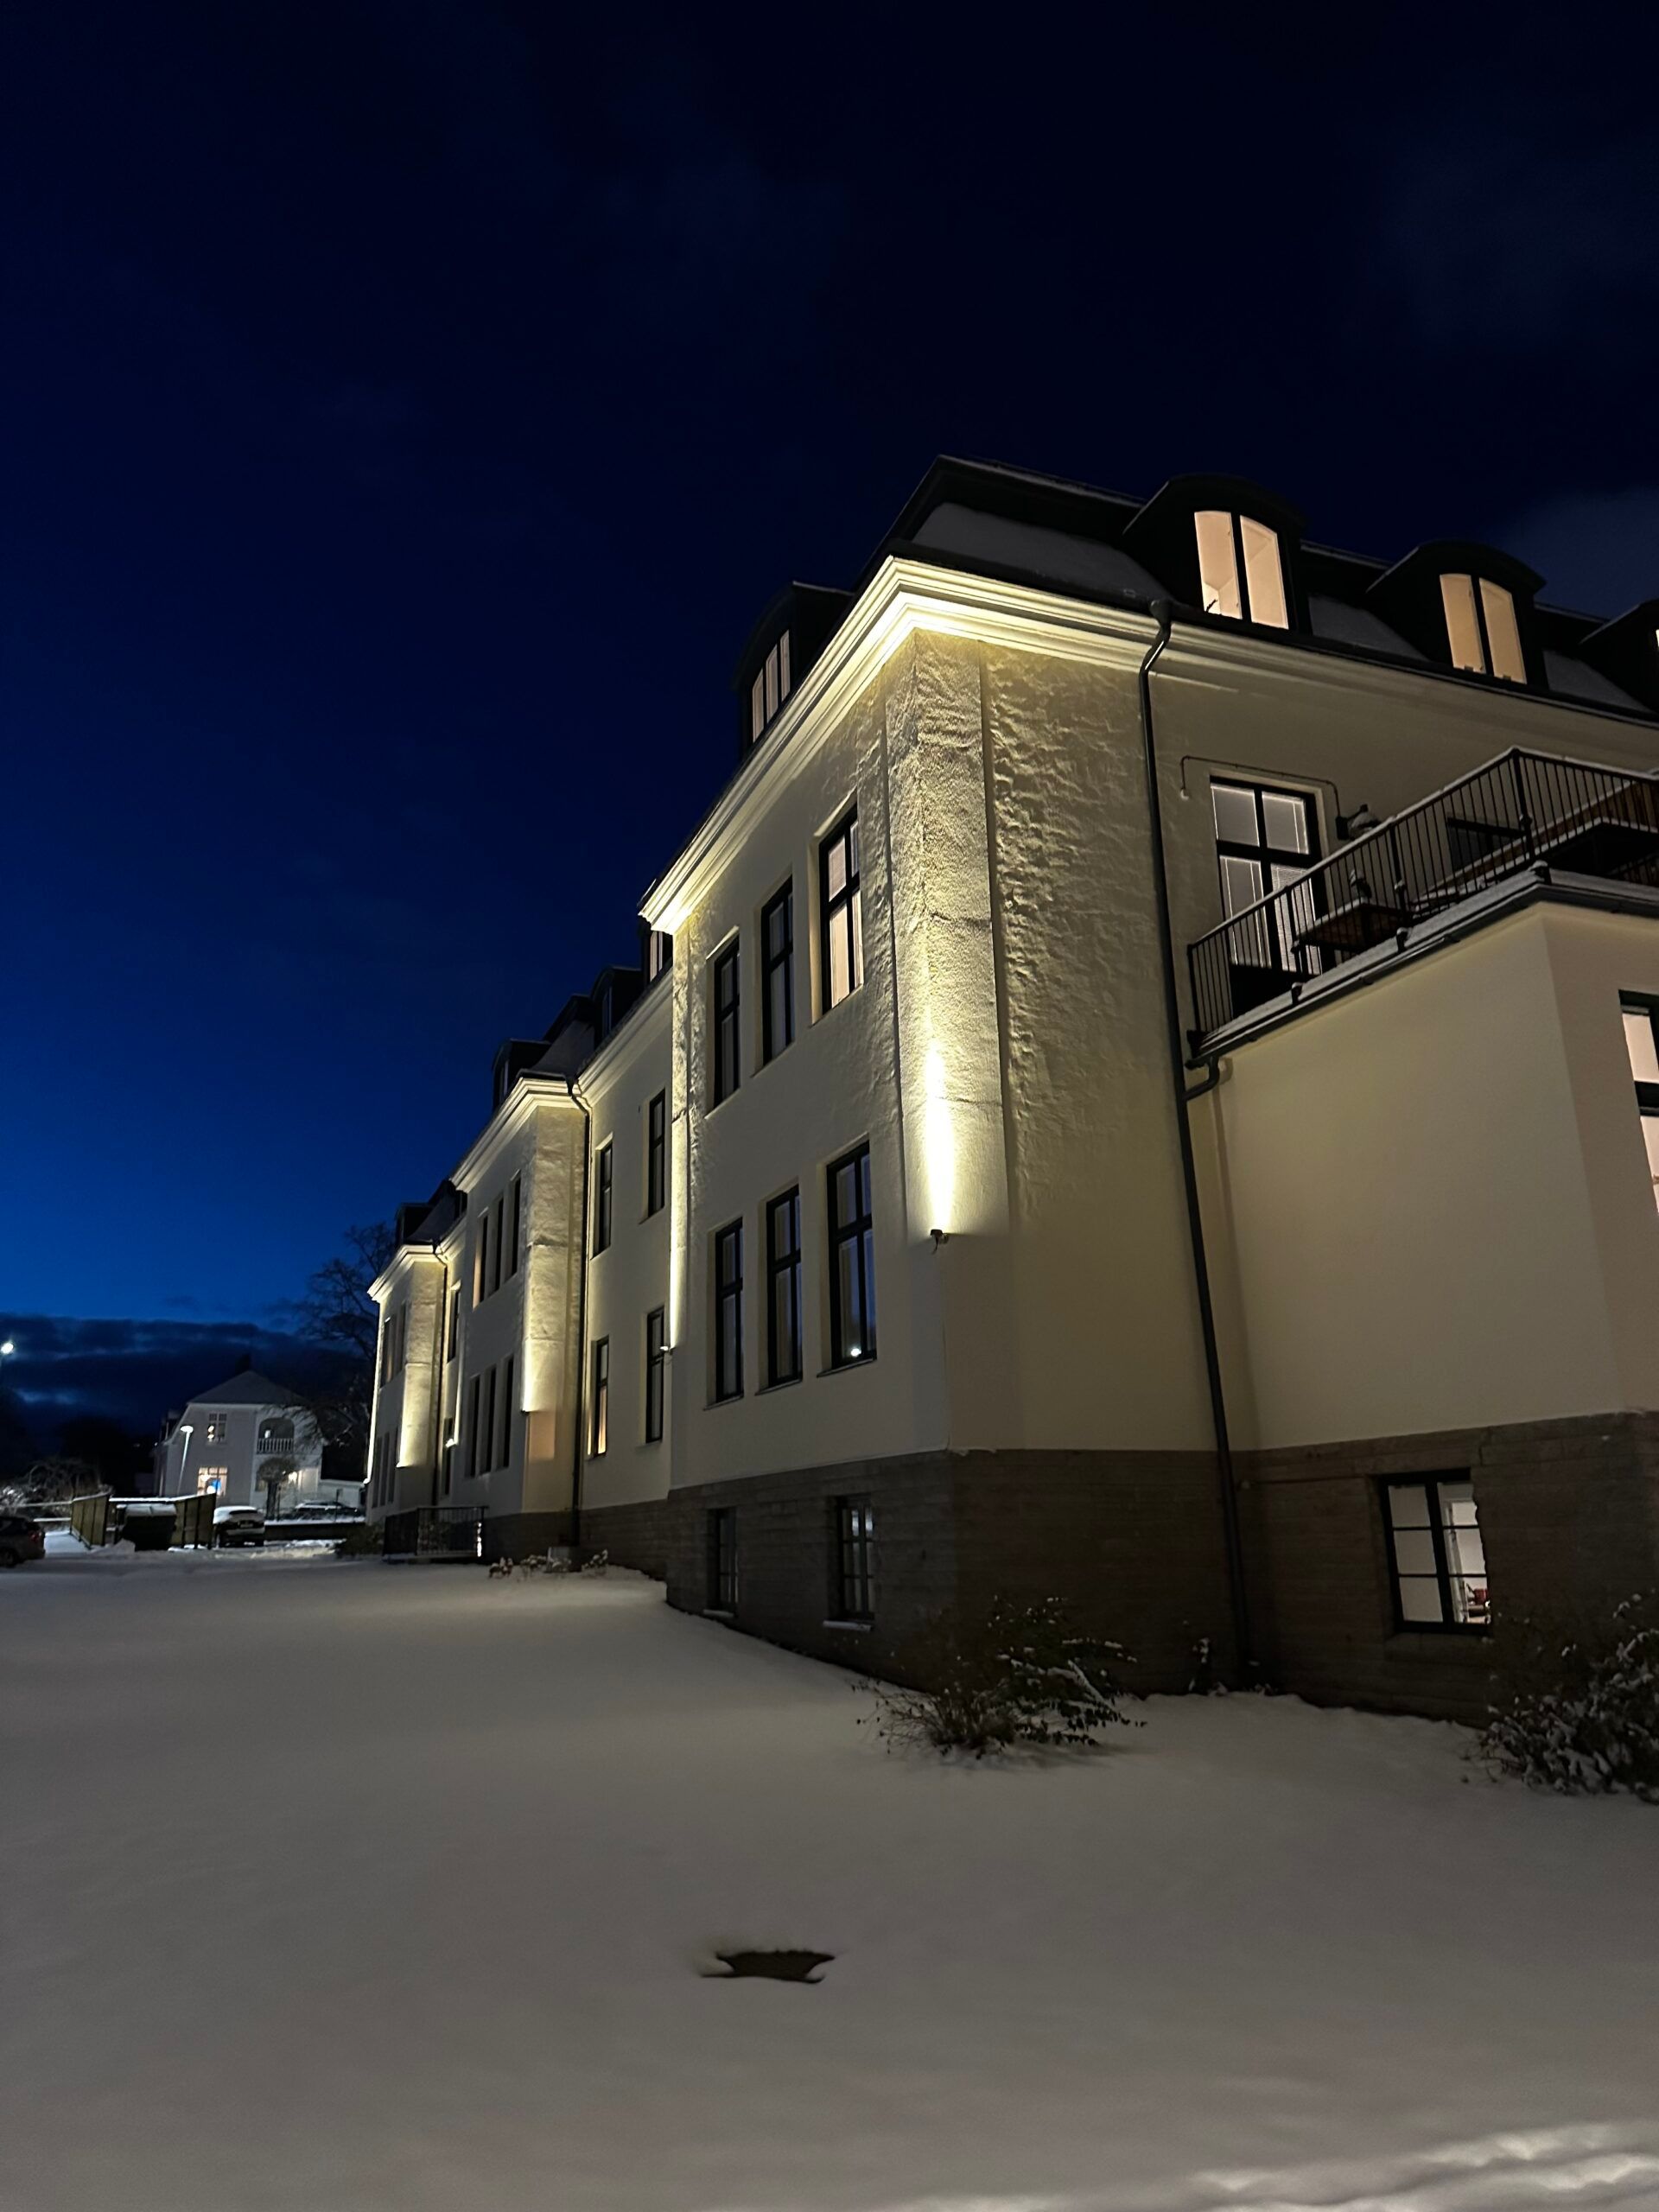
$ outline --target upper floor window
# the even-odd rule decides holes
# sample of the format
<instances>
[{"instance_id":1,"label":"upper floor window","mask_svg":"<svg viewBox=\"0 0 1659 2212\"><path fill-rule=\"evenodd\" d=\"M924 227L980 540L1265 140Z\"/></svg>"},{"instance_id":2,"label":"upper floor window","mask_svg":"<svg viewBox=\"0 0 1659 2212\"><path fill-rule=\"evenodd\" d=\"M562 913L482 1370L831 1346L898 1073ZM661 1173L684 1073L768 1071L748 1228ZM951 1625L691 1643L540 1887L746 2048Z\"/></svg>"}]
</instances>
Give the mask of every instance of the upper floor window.
<instances>
[{"instance_id":1,"label":"upper floor window","mask_svg":"<svg viewBox=\"0 0 1659 2212\"><path fill-rule=\"evenodd\" d=\"M592 1381L589 1446L590 1456L604 1456L608 1449L609 1344L607 1338L597 1340L592 1347Z\"/></svg>"},{"instance_id":2,"label":"upper floor window","mask_svg":"<svg viewBox=\"0 0 1659 2212\"><path fill-rule=\"evenodd\" d=\"M206 1441L209 1443L219 1443L226 1440L228 1434L228 1422L226 1415L211 1416L206 1425Z\"/></svg>"},{"instance_id":3,"label":"upper floor window","mask_svg":"<svg viewBox=\"0 0 1659 2212\"><path fill-rule=\"evenodd\" d=\"M652 981L672 964L672 937L669 933L653 929L647 934L646 969L647 982Z\"/></svg>"},{"instance_id":4,"label":"upper floor window","mask_svg":"<svg viewBox=\"0 0 1659 2212\"><path fill-rule=\"evenodd\" d=\"M825 1012L848 997L861 982L861 903L857 810L853 807L823 841L820 849L823 963L823 1003Z\"/></svg>"},{"instance_id":5,"label":"upper floor window","mask_svg":"<svg viewBox=\"0 0 1659 2212\"><path fill-rule=\"evenodd\" d=\"M1288 612L1282 556L1277 532L1248 517L1213 510L1198 512L1195 517L1202 604L1205 612L1274 627L1288 628Z\"/></svg>"},{"instance_id":6,"label":"upper floor window","mask_svg":"<svg viewBox=\"0 0 1659 2212\"><path fill-rule=\"evenodd\" d=\"M740 1077L740 956L738 941L734 938L713 963L713 1011L712 1098L715 1105L736 1090Z\"/></svg>"},{"instance_id":7,"label":"upper floor window","mask_svg":"<svg viewBox=\"0 0 1659 2212\"><path fill-rule=\"evenodd\" d=\"M489 1254L491 1237L491 1215L486 1207L480 1217L478 1237L474 1250L474 1306L480 1304L487 1294Z\"/></svg>"},{"instance_id":8,"label":"upper floor window","mask_svg":"<svg viewBox=\"0 0 1659 2212\"><path fill-rule=\"evenodd\" d=\"M767 1292L766 1329L766 1378L768 1386L800 1379L803 1370L801 1312L801 1267L800 1204L798 1188L768 1203L766 1210Z\"/></svg>"},{"instance_id":9,"label":"upper floor window","mask_svg":"<svg viewBox=\"0 0 1659 2212\"><path fill-rule=\"evenodd\" d=\"M870 1152L867 1142L831 1165L827 1174L830 1246L830 1363L833 1368L874 1357L877 1347Z\"/></svg>"},{"instance_id":10,"label":"upper floor window","mask_svg":"<svg viewBox=\"0 0 1659 2212\"><path fill-rule=\"evenodd\" d=\"M743 1387L742 1348L743 1324L742 1224L734 1222L716 1233L715 1239L715 1351L714 1396L717 1402L741 1396Z\"/></svg>"},{"instance_id":11,"label":"upper floor window","mask_svg":"<svg viewBox=\"0 0 1659 2212\"><path fill-rule=\"evenodd\" d=\"M461 1288L457 1283L449 1291L446 1357L446 1363L454 1361L457 1355L459 1343Z\"/></svg>"},{"instance_id":12,"label":"upper floor window","mask_svg":"<svg viewBox=\"0 0 1659 2212\"><path fill-rule=\"evenodd\" d=\"M1659 1004L1628 997L1622 1001L1624 1033L1656 1203L1659 1205Z\"/></svg>"},{"instance_id":13,"label":"upper floor window","mask_svg":"<svg viewBox=\"0 0 1659 2212\"><path fill-rule=\"evenodd\" d=\"M664 1433L664 1371L666 1354L665 1308L658 1307L647 1314L645 1321L645 1442L661 1441Z\"/></svg>"},{"instance_id":14,"label":"upper floor window","mask_svg":"<svg viewBox=\"0 0 1659 2212\"><path fill-rule=\"evenodd\" d=\"M1302 877L1319 857L1313 802L1307 794L1215 780L1211 791L1224 916L1230 919ZM1234 966L1258 967L1294 976L1306 964L1318 965L1318 954L1304 950L1299 963L1297 938L1314 912L1311 887L1281 901L1228 934L1229 958Z\"/></svg>"},{"instance_id":15,"label":"upper floor window","mask_svg":"<svg viewBox=\"0 0 1659 2212\"><path fill-rule=\"evenodd\" d=\"M599 1150L595 1158L595 1181L594 1209L593 1251L595 1256L609 1249L612 1239L613 1191L613 1159L612 1144L607 1141Z\"/></svg>"},{"instance_id":16,"label":"upper floor window","mask_svg":"<svg viewBox=\"0 0 1659 2212\"><path fill-rule=\"evenodd\" d=\"M768 903L761 913L762 1003L762 1060L768 1063L793 1041L794 1020L792 976L793 959L792 883L785 885Z\"/></svg>"},{"instance_id":17,"label":"upper floor window","mask_svg":"<svg viewBox=\"0 0 1659 2212\"><path fill-rule=\"evenodd\" d=\"M1520 684L1527 680L1513 594L1507 588L1484 577L1478 579L1466 574L1442 575L1440 587L1452 660L1457 667Z\"/></svg>"},{"instance_id":18,"label":"upper floor window","mask_svg":"<svg viewBox=\"0 0 1659 2212\"><path fill-rule=\"evenodd\" d=\"M666 1092L658 1092L650 1101L647 1111L647 1155L645 1181L647 1217L663 1209L666 1195Z\"/></svg>"},{"instance_id":19,"label":"upper floor window","mask_svg":"<svg viewBox=\"0 0 1659 2212\"><path fill-rule=\"evenodd\" d=\"M757 741L788 699L791 690L790 635L785 630L773 645L751 688L750 741Z\"/></svg>"},{"instance_id":20,"label":"upper floor window","mask_svg":"<svg viewBox=\"0 0 1659 2212\"><path fill-rule=\"evenodd\" d=\"M506 1272L510 1277L518 1269L522 1223L522 1177L516 1174L511 1185L510 1230L506 1255Z\"/></svg>"}]
</instances>

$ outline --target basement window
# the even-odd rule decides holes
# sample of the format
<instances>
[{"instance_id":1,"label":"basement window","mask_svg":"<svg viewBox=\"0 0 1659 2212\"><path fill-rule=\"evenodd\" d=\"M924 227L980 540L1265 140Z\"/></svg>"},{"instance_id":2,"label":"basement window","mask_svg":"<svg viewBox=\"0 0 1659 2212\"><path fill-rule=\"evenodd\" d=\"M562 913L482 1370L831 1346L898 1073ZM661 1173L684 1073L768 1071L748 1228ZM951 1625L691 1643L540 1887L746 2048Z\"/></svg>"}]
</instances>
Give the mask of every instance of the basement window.
<instances>
[{"instance_id":1,"label":"basement window","mask_svg":"<svg viewBox=\"0 0 1659 2212\"><path fill-rule=\"evenodd\" d=\"M1486 579L1453 574L1440 577L1441 595L1446 620L1448 645L1454 666L1515 683L1525 683L1526 671L1513 596L1508 589Z\"/></svg>"},{"instance_id":2,"label":"basement window","mask_svg":"<svg viewBox=\"0 0 1659 2212\"><path fill-rule=\"evenodd\" d=\"M1384 1485L1385 1523L1389 1544L1396 1627L1401 1630L1483 1631L1491 1625L1491 1605L1484 1551L1471 1482L1463 1478L1439 1477Z\"/></svg>"},{"instance_id":3,"label":"basement window","mask_svg":"<svg viewBox=\"0 0 1659 2212\"><path fill-rule=\"evenodd\" d=\"M1621 1001L1627 1053L1637 1097L1649 1174L1656 1203L1659 1206L1659 1002L1627 997Z\"/></svg>"},{"instance_id":4,"label":"basement window","mask_svg":"<svg viewBox=\"0 0 1659 2212\"><path fill-rule=\"evenodd\" d=\"M1249 518L1217 511L1201 511L1195 515L1202 605L1205 612L1268 626L1289 628L1288 611L1282 557L1277 532Z\"/></svg>"}]
</instances>

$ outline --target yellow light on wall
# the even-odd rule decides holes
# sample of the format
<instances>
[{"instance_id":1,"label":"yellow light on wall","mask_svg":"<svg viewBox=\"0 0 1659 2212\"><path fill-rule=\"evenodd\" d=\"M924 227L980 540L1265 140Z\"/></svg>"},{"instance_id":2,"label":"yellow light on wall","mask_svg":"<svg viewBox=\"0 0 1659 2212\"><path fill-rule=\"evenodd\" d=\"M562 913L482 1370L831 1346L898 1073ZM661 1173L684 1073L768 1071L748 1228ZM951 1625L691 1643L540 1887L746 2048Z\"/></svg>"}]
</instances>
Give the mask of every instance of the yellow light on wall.
<instances>
[{"instance_id":1,"label":"yellow light on wall","mask_svg":"<svg viewBox=\"0 0 1659 2212\"><path fill-rule=\"evenodd\" d=\"M957 1148L951 1108L946 1092L944 1060L942 1052L936 1045L930 1049L925 1065L924 1147L929 1203L929 1231L948 1236L953 1225L957 1174Z\"/></svg>"}]
</instances>

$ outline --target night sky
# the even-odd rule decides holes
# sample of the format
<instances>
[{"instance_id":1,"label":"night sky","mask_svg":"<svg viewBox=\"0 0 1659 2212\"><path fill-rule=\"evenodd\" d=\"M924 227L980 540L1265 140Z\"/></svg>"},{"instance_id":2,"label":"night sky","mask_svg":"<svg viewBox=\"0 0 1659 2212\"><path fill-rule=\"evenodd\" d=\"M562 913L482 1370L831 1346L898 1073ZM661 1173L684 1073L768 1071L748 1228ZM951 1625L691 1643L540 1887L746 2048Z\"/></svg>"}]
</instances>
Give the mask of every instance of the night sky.
<instances>
[{"instance_id":1,"label":"night sky","mask_svg":"<svg viewBox=\"0 0 1659 2212\"><path fill-rule=\"evenodd\" d=\"M539 1031L604 961L632 957L634 905L733 765L732 664L761 605L788 578L849 583L936 453L986 455L1145 495L1171 474L1211 467L1257 477L1305 509L1315 539L1390 556L1441 534L1491 538L1534 562L1557 600L1610 613L1659 588L1656 43L1637 15L1478 10L1009 9L991 37L963 10L585 11L430 0L99 8L14 0L0 37L1 721L6 843L0 1107L10 1176L0 1302L35 1418L97 1402L144 1422L270 1329L343 1228L431 1189L481 1124L496 1043Z\"/></svg>"}]
</instances>

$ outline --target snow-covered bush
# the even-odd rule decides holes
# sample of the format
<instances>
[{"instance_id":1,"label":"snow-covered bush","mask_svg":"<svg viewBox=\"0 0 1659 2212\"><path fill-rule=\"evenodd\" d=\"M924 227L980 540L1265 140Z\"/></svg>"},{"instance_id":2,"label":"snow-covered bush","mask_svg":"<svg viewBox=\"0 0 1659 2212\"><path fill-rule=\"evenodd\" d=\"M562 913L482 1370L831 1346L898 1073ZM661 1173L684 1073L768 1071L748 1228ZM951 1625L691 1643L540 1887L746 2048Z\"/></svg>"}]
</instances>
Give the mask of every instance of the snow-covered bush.
<instances>
[{"instance_id":1,"label":"snow-covered bush","mask_svg":"<svg viewBox=\"0 0 1659 2212\"><path fill-rule=\"evenodd\" d=\"M976 1757L1019 1743L1095 1746L1105 1727L1141 1726L1120 1708L1125 1694L1113 1669L1134 1662L1116 1643L1076 1634L1058 1599L1021 1606L997 1599L983 1615L965 1617L952 1610L943 1614L899 1656L914 1686L873 1683L877 1704L873 1723L887 1744L973 1752Z\"/></svg>"},{"instance_id":2,"label":"snow-covered bush","mask_svg":"<svg viewBox=\"0 0 1659 2212\"><path fill-rule=\"evenodd\" d=\"M384 1549L385 1532L383 1524L365 1522L354 1527L334 1544L334 1557L379 1556Z\"/></svg>"},{"instance_id":3,"label":"snow-covered bush","mask_svg":"<svg viewBox=\"0 0 1659 2212\"><path fill-rule=\"evenodd\" d=\"M1659 1803L1659 1623L1651 1618L1652 1601L1634 1599L1617 1607L1609 1631L1599 1637L1578 1636L1566 1641L1532 1623L1520 1625L1512 1667L1519 1683L1505 1705L1497 1710L1479 1738L1478 1756L1496 1771L1571 1795L1630 1791L1648 1802Z\"/></svg>"}]
</instances>

